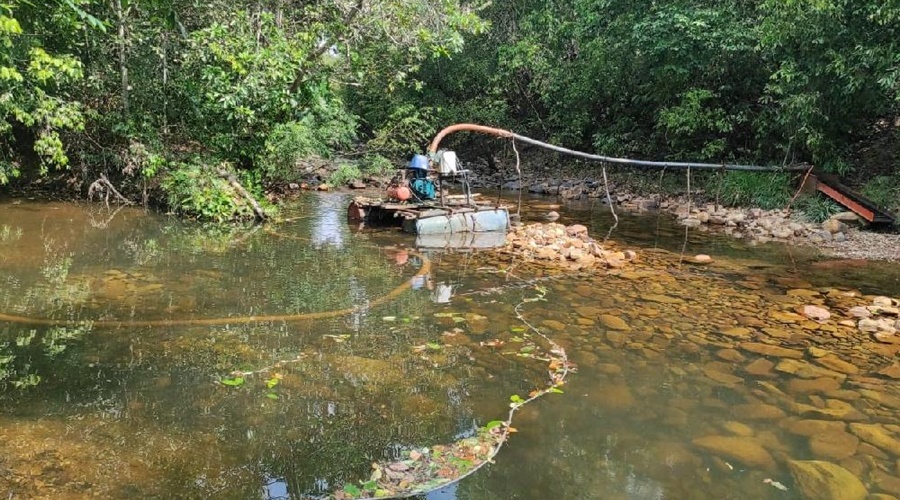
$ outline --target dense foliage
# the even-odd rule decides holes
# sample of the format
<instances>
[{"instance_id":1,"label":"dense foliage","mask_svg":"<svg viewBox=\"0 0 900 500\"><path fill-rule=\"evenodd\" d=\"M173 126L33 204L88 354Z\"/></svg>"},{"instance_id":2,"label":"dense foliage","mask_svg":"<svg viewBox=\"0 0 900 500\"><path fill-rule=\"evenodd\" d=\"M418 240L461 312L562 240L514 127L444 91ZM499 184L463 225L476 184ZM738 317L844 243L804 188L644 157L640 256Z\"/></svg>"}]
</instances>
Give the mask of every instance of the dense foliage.
<instances>
[{"instance_id":1,"label":"dense foliage","mask_svg":"<svg viewBox=\"0 0 900 500\"><path fill-rule=\"evenodd\" d=\"M0 183L34 179L62 168L82 191L103 172L130 195L147 194L193 213L205 212L178 206L180 200L217 205L215 219L238 209L207 188L220 184L203 178L224 162L234 166L254 188L295 181L309 158L327 158L362 147L370 157L359 166L348 165L339 177L419 151L436 129L453 122L468 121L497 125L573 147L610 154L673 159L808 162L845 176L859 166L854 146L878 133L896 138L900 73L900 3L869 0L657 1L645 0L515 0L483 3L464 0L254 0L194 2L185 0L12 0L0 9ZM873 193L888 197L900 167L895 153L879 169ZM489 158L495 142L475 139L467 146Z\"/></svg>"}]
</instances>

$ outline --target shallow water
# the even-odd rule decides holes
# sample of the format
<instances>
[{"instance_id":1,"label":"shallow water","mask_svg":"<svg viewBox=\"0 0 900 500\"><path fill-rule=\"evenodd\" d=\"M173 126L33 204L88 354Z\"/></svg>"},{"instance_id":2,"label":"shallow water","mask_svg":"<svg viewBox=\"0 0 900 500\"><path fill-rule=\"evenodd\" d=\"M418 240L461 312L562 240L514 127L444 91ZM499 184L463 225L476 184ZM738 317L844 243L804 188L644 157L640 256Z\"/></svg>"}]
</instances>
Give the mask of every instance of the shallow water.
<instances>
[{"instance_id":1,"label":"shallow water","mask_svg":"<svg viewBox=\"0 0 900 500\"><path fill-rule=\"evenodd\" d=\"M453 441L504 415L509 398L543 384L544 366L479 343L497 338L514 347L520 325L512 309L539 284L549 290L547 301L526 305L525 316L566 348L578 367L562 395L551 395L522 411L515 424L519 430L492 466L429 499L551 498L802 498L786 464L791 460L821 459L840 464L864 481L869 491L899 494L896 448L859 441L849 423L876 423L889 439L900 440L899 392L876 371L896 360L897 352L836 322L844 310L871 300L862 294L900 295L900 269L882 263L824 263L811 252L771 245L752 247L724 237L685 231L663 216L622 216L611 238L641 254L639 265L609 274L551 275L509 257L480 252L414 252L412 238L390 230L352 230L343 219L346 195L307 195L290 208L291 221L269 228L209 228L127 208L113 215L103 207L67 203L3 202L0 208L0 312L23 318L94 323L60 326L0 321L0 493L12 498L293 498L330 492L344 482L367 478L372 461L396 458L403 450ZM588 224L594 236L602 240L613 220L601 205L560 208L564 221ZM825 326L796 317L795 308L819 303L836 314ZM783 345L799 360L749 351L749 344ZM831 420L824 444L808 437L809 420ZM710 267L683 264L681 254L708 253L717 259ZM540 218L548 201L537 199L522 207L525 220ZM235 370L254 372L236 387L219 384ZM433 265L427 279L414 276L427 257ZM240 317L268 315L296 317L244 322ZM742 453L713 449L722 441ZM764 478L781 482L788 492L763 482Z\"/></svg>"}]
</instances>

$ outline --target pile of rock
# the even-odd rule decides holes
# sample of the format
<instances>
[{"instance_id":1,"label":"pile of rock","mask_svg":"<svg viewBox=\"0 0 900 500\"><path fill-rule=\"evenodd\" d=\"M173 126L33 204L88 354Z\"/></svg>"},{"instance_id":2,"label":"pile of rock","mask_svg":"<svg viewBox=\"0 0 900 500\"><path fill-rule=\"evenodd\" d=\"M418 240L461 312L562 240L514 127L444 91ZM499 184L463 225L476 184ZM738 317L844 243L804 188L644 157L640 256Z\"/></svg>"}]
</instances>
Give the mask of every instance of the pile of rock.
<instances>
[{"instance_id":1,"label":"pile of rock","mask_svg":"<svg viewBox=\"0 0 900 500\"><path fill-rule=\"evenodd\" d=\"M690 227L712 226L720 228L724 233L758 242L797 240L807 240L811 243L819 244L844 241L850 224L859 223L858 217L851 212L840 213L820 224L809 222L797 217L788 210L772 210L717 207L711 204L699 207L691 207L686 204L668 205L668 210L676 214L681 224Z\"/></svg>"},{"instance_id":2,"label":"pile of rock","mask_svg":"<svg viewBox=\"0 0 900 500\"><path fill-rule=\"evenodd\" d=\"M872 305L854 307L848 311L850 315L858 319L856 326L862 332L872 334L877 341L888 344L900 344L900 307L900 301L881 296L873 299Z\"/></svg>"},{"instance_id":3,"label":"pile of rock","mask_svg":"<svg viewBox=\"0 0 900 500\"><path fill-rule=\"evenodd\" d=\"M632 250L619 251L606 244L601 244L589 236L587 228L579 224L568 226L556 223L539 223L515 228L507 237L507 250L528 259L561 265L572 270L600 267L613 268L622 268L629 262L635 261L638 255Z\"/></svg>"}]
</instances>

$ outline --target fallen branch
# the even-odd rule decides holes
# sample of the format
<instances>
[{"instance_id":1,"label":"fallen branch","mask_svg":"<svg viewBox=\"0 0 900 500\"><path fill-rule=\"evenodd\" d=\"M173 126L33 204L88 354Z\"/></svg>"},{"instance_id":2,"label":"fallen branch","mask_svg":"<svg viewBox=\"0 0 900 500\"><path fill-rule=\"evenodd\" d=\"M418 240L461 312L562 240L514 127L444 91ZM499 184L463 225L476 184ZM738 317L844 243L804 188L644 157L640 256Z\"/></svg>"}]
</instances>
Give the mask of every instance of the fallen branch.
<instances>
[{"instance_id":1,"label":"fallen branch","mask_svg":"<svg viewBox=\"0 0 900 500\"><path fill-rule=\"evenodd\" d=\"M268 217L256 199L240 184L235 175L225 169L224 167L220 166L217 171L220 176L228 181L231 186L249 203L258 221L265 221Z\"/></svg>"},{"instance_id":2,"label":"fallen branch","mask_svg":"<svg viewBox=\"0 0 900 500\"><path fill-rule=\"evenodd\" d=\"M88 193L89 200L93 201L94 195L103 196L108 209L109 207L109 200L110 194L114 194L117 199L122 203L126 205L133 205L134 203L125 197L118 191L114 187L105 174L101 173L100 178L96 180L89 186Z\"/></svg>"}]
</instances>

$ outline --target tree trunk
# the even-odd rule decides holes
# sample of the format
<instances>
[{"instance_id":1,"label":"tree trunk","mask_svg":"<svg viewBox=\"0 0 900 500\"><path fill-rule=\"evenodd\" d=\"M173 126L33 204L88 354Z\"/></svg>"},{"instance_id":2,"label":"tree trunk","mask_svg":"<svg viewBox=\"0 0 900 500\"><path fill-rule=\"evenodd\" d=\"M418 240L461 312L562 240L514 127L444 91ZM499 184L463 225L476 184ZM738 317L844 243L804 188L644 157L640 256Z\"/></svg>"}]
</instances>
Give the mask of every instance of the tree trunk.
<instances>
[{"instance_id":1,"label":"tree trunk","mask_svg":"<svg viewBox=\"0 0 900 500\"><path fill-rule=\"evenodd\" d=\"M116 14L118 21L118 46L119 66L121 82L121 99L123 112L127 115L129 111L129 81L127 64L125 18L125 13L122 4L122 0L113 0L113 8Z\"/></svg>"},{"instance_id":2,"label":"tree trunk","mask_svg":"<svg viewBox=\"0 0 900 500\"><path fill-rule=\"evenodd\" d=\"M168 110L168 97L167 93L168 79L168 66L167 55L168 33L164 31L162 34L161 47L162 80L162 128L164 136L168 134L168 118L167 114Z\"/></svg>"}]
</instances>

